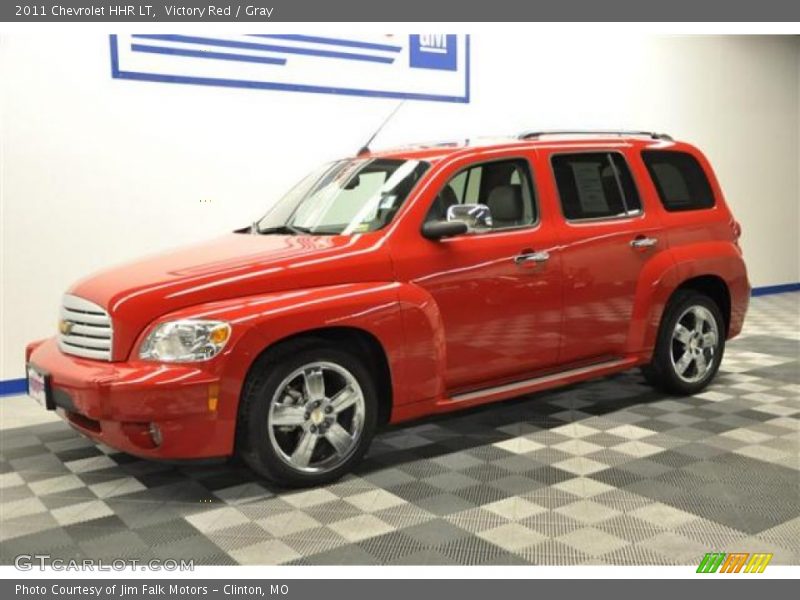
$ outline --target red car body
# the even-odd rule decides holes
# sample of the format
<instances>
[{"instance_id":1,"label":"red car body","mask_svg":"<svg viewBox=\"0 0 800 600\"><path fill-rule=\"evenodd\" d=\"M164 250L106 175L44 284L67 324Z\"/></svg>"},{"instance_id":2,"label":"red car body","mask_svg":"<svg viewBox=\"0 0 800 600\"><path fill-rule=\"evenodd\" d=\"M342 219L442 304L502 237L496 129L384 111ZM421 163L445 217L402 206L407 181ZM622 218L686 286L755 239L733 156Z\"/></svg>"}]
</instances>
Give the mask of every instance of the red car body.
<instances>
[{"instance_id":1,"label":"red car body","mask_svg":"<svg viewBox=\"0 0 800 600\"><path fill-rule=\"evenodd\" d=\"M386 420L394 423L498 400L631 368L650 361L664 305L677 288L692 281L719 290L729 338L739 334L751 292L737 239L739 232L708 161L694 146L658 138L612 135L565 139L510 140L490 145L416 148L372 155L426 160L431 166L387 228L348 236L275 235L257 236L232 233L205 243L107 270L75 284L68 292L105 308L114 326L110 360L102 361L62 353L55 338L29 344L26 359L48 375L57 410L72 426L93 439L138 456L169 459L220 457L234 454L239 403L248 370L260 353L283 339L311 332L356 333L370 346L387 378L382 396ZM540 219L533 227L432 241L421 236L421 226L434 197L451 176L469 164L508 157L527 161L534 177ZM563 217L550 160L555 153L598 150L623 153L637 186L644 211L637 217L573 223ZM201 316L230 322L232 338L220 354L203 363L167 364L139 359L137 350L147 333L160 322ZM641 155L642 149L666 147L692 155L704 169L716 200L712 209L671 213L663 208ZM518 264L513 257L535 250L550 253L545 265ZM636 250L629 243L640 235L658 239L657 246ZM163 437L157 445L149 433L150 423L157 423Z\"/></svg>"}]
</instances>

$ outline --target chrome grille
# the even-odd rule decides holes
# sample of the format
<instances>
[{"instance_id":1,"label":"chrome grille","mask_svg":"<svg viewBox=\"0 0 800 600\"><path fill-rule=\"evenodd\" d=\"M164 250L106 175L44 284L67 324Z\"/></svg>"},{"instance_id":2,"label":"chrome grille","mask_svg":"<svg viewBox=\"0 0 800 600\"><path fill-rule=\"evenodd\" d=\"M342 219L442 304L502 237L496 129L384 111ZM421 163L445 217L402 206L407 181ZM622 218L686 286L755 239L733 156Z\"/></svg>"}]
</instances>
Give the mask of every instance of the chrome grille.
<instances>
[{"instance_id":1,"label":"chrome grille","mask_svg":"<svg viewBox=\"0 0 800 600\"><path fill-rule=\"evenodd\" d=\"M62 352L87 358L110 361L111 357L113 330L110 317L103 308L82 298L69 294L64 296L60 313L58 344Z\"/></svg>"}]
</instances>

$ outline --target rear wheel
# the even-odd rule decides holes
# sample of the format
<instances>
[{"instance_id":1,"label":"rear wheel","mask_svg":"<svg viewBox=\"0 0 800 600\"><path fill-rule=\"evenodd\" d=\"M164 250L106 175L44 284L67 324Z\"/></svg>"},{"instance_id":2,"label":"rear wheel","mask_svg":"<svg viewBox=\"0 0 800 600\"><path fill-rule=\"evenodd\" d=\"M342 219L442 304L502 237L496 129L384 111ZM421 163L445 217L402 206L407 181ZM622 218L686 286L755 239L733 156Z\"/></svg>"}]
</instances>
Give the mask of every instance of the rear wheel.
<instances>
[{"instance_id":1,"label":"rear wheel","mask_svg":"<svg viewBox=\"0 0 800 600\"><path fill-rule=\"evenodd\" d=\"M377 400L374 383L365 367L355 355L327 346L306 346L301 350L284 348L283 352L264 355L254 366L243 394L239 432L242 457L253 470L276 483L291 486L312 486L335 480L348 472L364 455L374 434L377 412Z\"/></svg>"},{"instance_id":2,"label":"rear wheel","mask_svg":"<svg viewBox=\"0 0 800 600\"><path fill-rule=\"evenodd\" d=\"M706 387L716 375L724 352L725 342L725 326L720 309L711 298L693 290L679 290L670 301L663 316L652 361L643 370L646 379L656 387L672 394L689 395L697 393Z\"/></svg>"}]
</instances>

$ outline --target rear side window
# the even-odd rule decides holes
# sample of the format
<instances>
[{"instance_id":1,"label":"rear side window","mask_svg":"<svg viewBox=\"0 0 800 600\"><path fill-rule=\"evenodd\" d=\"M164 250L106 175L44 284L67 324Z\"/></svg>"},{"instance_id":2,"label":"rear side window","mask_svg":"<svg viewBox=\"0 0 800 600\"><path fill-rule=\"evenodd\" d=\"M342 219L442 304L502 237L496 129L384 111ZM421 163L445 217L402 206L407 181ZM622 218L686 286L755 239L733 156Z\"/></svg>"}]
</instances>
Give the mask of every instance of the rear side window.
<instances>
[{"instance_id":1,"label":"rear side window","mask_svg":"<svg viewBox=\"0 0 800 600\"><path fill-rule=\"evenodd\" d=\"M641 152L643 159L654 183L664 208L669 211L697 210L714 207L714 197L710 184L702 167L694 156L687 153L674 151L660 151L649 150Z\"/></svg>"},{"instance_id":2,"label":"rear side window","mask_svg":"<svg viewBox=\"0 0 800 600\"><path fill-rule=\"evenodd\" d=\"M569 220L574 220L624 217L641 213L641 205L638 193L629 169L622 155L615 153L592 153L562 154L553 156L552 164L564 216Z\"/></svg>"}]
</instances>

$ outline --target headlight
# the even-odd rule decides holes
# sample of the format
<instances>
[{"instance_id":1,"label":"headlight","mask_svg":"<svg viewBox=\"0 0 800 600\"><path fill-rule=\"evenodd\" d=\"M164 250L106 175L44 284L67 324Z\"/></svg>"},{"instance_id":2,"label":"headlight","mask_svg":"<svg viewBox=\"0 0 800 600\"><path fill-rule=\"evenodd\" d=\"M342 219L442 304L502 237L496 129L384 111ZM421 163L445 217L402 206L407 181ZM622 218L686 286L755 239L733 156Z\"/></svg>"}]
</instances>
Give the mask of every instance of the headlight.
<instances>
[{"instance_id":1,"label":"headlight","mask_svg":"<svg viewBox=\"0 0 800 600\"><path fill-rule=\"evenodd\" d=\"M208 360L218 354L224 347L230 337L231 329L228 323L220 321L192 320L180 320L162 323L153 329L142 344L139 353L140 359L168 362L188 362Z\"/></svg>"}]
</instances>

